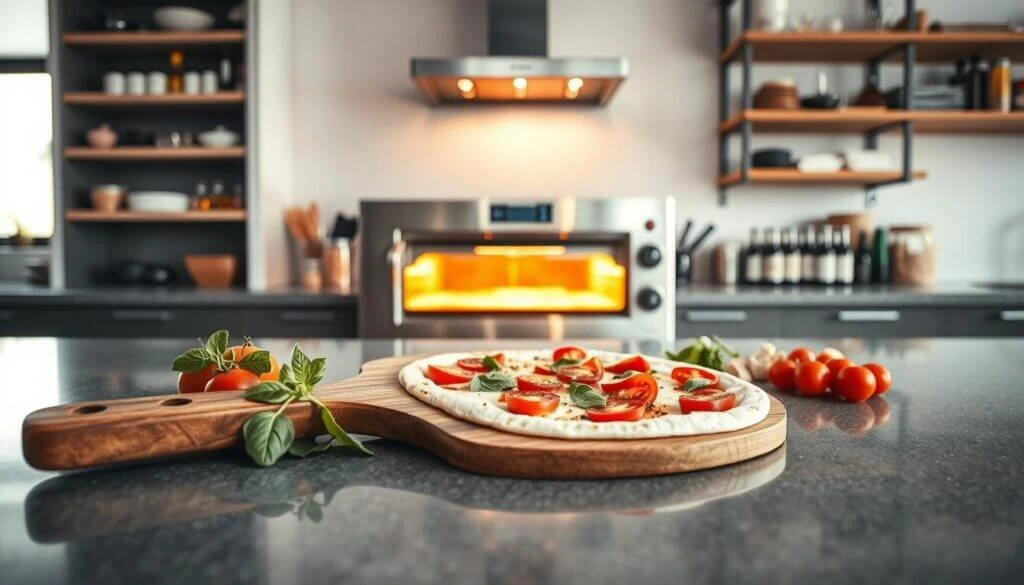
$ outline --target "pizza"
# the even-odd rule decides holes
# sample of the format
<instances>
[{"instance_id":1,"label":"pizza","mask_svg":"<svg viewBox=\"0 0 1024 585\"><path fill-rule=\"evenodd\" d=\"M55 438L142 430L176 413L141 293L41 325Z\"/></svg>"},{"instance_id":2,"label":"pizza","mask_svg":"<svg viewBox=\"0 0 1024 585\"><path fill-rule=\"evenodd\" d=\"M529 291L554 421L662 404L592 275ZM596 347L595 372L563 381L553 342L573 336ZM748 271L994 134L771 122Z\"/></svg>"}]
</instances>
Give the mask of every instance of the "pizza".
<instances>
[{"instance_id":1,"label":"pizza","mask_svg":"<svg viewBox=\"0 0 1024 585\"><path fill-rule=\"evenodd\" d=\"M733 431L751 426L766 418L770 406L767 394L757 386L725 373L655 357L588 350L574 345L556 349L442 354L414 361L399 371L400 385L413 396L460 419L512 433L569 439L636 439L695 435Z\"/></svg>"}]
</instances>

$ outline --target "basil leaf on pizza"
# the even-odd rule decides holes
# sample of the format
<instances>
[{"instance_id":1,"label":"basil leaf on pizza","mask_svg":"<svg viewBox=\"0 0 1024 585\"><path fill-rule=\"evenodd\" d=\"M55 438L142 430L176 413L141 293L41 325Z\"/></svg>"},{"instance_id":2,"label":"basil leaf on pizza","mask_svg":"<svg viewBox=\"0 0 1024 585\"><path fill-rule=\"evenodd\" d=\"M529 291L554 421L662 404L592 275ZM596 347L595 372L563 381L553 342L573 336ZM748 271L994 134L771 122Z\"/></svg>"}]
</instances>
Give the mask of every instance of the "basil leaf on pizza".
<instances>
[{"instance_id":1,"label":"basil leaf on pizza","mask_svg":"<svg viewBox=\"0 0 1024 585\"><path fill-rule=\"evenodd\" d=\"M516 387L516 381L510 376L499 371L493 371L483 374L478 374L470 381L470 390L474 392L499 392Z\"/></svg>"},{"instance_id":2,"label":"basil leaf on pizza","mask_svg":"<svg viewBox=\"0 0 1024 585\"><path fill-rule=\"evenodd\" d=\"M488 355L482 359L482 363L483 367L490 371L496 371L501 369L501 364L493 357Z\"/></svg>"},{"instance_id":3,"label":"basil leaf on pizza","mask_svg":"<svg viewBox=\"0 0 1024 585\"><path fill-rule=\"evenodd\" d=\"M570 365L576 365L582 362L580 361L582 360L566 358L562 358L558 360L553 362L551 366L552 370L557 372L559 368Z\"/></svg>"},{"instance_id":4,"label":"basil leaf on pizza","mask_svg":"<svg viewBox=\"0 0 1024 585\"><path fill-rule=\"evenodd\" d=\"M572 383L569 388L570 397L575 404L582 408L589 408L599 406L604 406L608 403L605 395L601 392L586 384L576 383Z\"/></svg>"},{"instance_id":5,"label":"basil leaf on pizza","mask_svg":"<svg viewBox=\"0 0 1024 585\"><path fill-rule=\"evenodd\" d=\"M687 379L683 387L683 390L688 392L708 386L712 384L712 380L701 378L692 377Z\"/></svg>"}]
</instances>

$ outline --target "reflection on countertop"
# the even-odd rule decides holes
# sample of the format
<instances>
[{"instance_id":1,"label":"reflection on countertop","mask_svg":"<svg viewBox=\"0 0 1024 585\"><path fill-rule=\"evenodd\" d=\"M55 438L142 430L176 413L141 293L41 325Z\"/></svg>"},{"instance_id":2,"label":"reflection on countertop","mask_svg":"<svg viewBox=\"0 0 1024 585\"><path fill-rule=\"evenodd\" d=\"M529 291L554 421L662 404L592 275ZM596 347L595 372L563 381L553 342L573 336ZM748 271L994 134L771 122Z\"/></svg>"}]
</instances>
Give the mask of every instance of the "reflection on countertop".
<instances>
[{"instance_id":1,"label":"reflection on countertop","mask_svg":"<svg viewBox=\"0 0 1024 585\"><path fill-rule=\"evenodd\" d=\"M0 364L7 401L0 417L0 563L13 583L187 582L191 583L363 582L402 583L640 583L684 580L689 583L762 583L769 582L892 583L1009 581L1022 570L1024 470L1020 464L1024 410L1013 366L1024 354L1024 340L833 340L851 359L887 363L896 383L888 394L859 405L774 393L789 409L787 444L763 457L723 468L653 478L592 481L534 481L486 477L458 471L426 452L393 441L373 440L374 459L333 452L304 460L287 458L271 469L255 468L238 452L58 475L29 469L20 456L20 421L28 412L57 402L161 394L174 385L167 358L190 344L187 340L69 340L0 338ZM354 375L363 361L391 355L507 346L551 346L553 342L359 341L302 340L306 352L328 357L328 380ZM655 341L588 340L586 346L659 355L667 346ZM261 341L277 355L290 350L291 341ZM753 351L756 341L734 342L741 351ZM781 341L783 348L805 342Z\"/></svg>"}]
</instances>

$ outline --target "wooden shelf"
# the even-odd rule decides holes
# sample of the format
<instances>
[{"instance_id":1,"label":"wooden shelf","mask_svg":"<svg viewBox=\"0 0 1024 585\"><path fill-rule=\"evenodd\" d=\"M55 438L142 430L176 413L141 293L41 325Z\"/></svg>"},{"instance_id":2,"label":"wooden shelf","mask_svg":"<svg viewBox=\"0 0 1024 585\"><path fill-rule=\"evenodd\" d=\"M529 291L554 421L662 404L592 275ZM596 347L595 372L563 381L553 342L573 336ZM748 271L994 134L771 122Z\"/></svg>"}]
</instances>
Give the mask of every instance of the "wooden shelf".
<instances>
[{"instance_id":1,"label":"wooden shelf","mask_svg":"<svg viewBox=\"0 0 1024 585\"><path fill-rule=\"evenodd\" d=\"M1008 32L954 32L852 31L836 33L820 32L784 32L748 31L738 36L720 55L721 62L740 57L740 50L744 42L752 43L754 61L767 62L815 63L864 63L906 43L915 43L917 48L916 62L951 62L976 53L985 58L1009 57L1013 61L1024 60L1024 33ZM900 52L889 56L889 60L900 59Z\"/></svg>"},{"instance_id":2,"label":"wooden shelf","mask_svg":"<svg viewBox=\"0 0 1024 585\"><path fill-rule=\"evenodd\" d=\"M88 209L73 209L66 211L65 216L68 221L77 222L121 222L128 223L151 222L242 222L246 220L246 211L239 209L226 209L202 211L190 211L179 213L166 213L125 211L104 212Z\"/></svg>"},{"instance_id":3,"label":"wooden shelf","mask_svg":"<svg viewBox=\"0 0 1024 585\"><path fill-rule=\"evenodd\" d=\"M139 106L188 106L231 105L242 104L246 101L244 91L223 91L218 93L193 95L181 94L146 95L112 95L101 92L64 92L63 97L64 103L70 105L106 107Z\"/></svg>"},{"instance_id":4,"label":"wooden shelf","mask_svg":"<svg viewBox=\"0 0 1024 585\"><path fill-rule=\"evenodd\" d=\"M914 133L1013 134L1024 134L1024 111L1015 111L1007 113L990 111L914 111L852 108L835 110L745 110L719 125L719 132L724 133L731 132L745 121L750 121L755 132L801 133L861 133L883 126L907 121L914 122Z\"/></svg>"},{"instance_id":5,"label":"wooden shelf","mask_svg":"<svg viewBox=\"0 0 1024 585\"><path fill-rule=\"evenodd\" d=\"M245 41L245 30L210 30L193 32L183 31L139 31L117 32L95 31L63 33L62 39L67 47L138 47L199 46L239 44Z\"/></svg>"},{"instance_id":6,"label":"wooden shelf","mask_svg":"<svg viewBox=\"0 0 1024 585\"><path fill-rule=\"evenodd\" d=\"M131 146L133 147L117 147L110 149L97 149L89 147L68 147L64 149L65 158L69 160L96 161L164 161L207 160L240 159L245 157L247 151L243 146L224 148L190 147L168 147L164 148Z\"/></svg>"},{"instance_id":7,"label":"wooden shelf","mask_svg":"<svg viewBox=\"0 0 1024 585\"><path fill-rule=\"evenodd\" d=\"M901 175L900 171L868 172L857 172L846 170L835 172L820 172L814 173L802 172L797 169L779 168L752 168L749 174L749 184L824 185L835 185L863 186L900 179ZM728 187L741 184L740 172L733 172L719 178L719 187ZM913 171L913 179L922 179L926 177L926 173L922 171Z\"/></svg>"}]
</instances>

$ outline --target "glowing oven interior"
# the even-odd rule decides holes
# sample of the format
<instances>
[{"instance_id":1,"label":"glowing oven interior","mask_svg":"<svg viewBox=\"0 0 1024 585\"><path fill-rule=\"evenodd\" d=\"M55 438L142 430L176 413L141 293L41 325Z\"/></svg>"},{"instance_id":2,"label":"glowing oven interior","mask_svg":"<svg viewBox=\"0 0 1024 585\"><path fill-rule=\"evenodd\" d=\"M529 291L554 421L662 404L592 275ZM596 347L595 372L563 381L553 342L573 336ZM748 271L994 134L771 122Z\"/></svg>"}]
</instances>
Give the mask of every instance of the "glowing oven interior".
<instances>
[{"instance_id":1,"label":"glowing oven interior","mask_svg":"<svg viewBox=\"0 0 1024 585\"><path fill-rule=\"evenodd\" d=\"M454 250L431 250L420 253L402 270L404 311L411 313L477 313L481 312L544 313L621 313L627 309L627 269L614 246L569 247L561 245L477 245Z\"/></svg>"}]
</instances>

